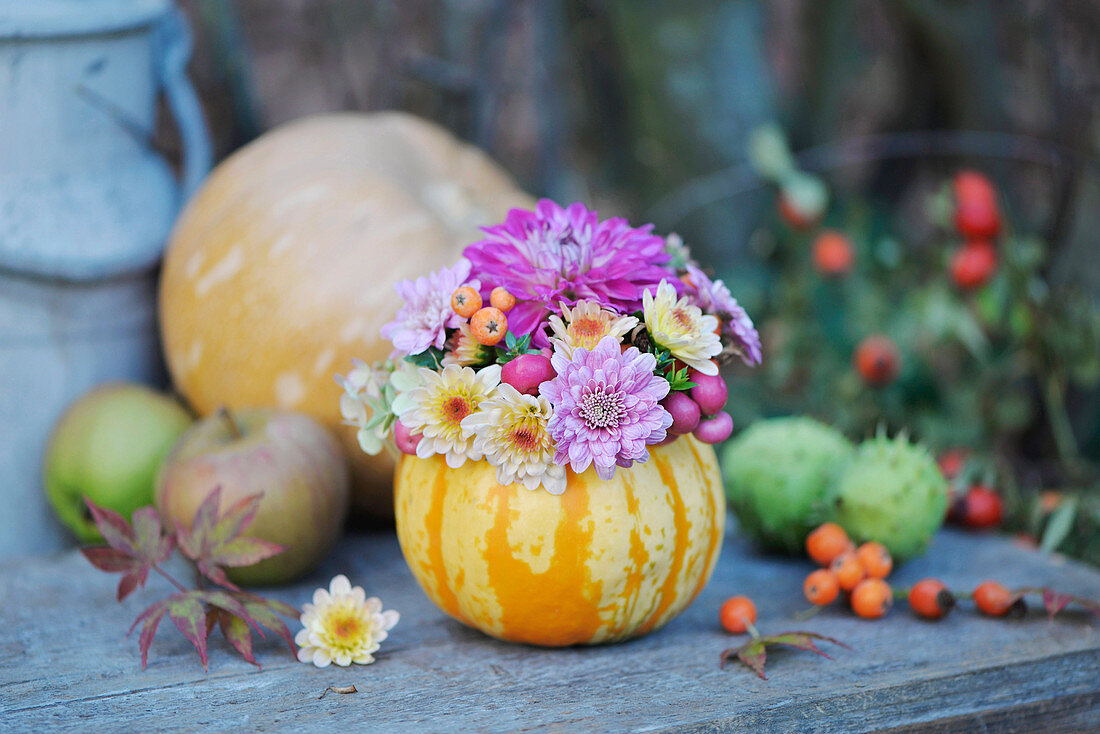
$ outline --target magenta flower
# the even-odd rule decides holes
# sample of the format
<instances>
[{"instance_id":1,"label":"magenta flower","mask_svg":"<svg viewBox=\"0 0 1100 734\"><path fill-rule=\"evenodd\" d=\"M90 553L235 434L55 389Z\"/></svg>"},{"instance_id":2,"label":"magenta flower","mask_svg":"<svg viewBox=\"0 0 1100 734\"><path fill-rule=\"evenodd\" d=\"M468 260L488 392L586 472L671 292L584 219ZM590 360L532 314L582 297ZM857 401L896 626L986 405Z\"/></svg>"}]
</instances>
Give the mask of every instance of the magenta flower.
<instances>
[{"instance_id":1,"label":"magenta flower","mask_svg":"<svg viewBox=\"0 0 1100 734\"><path fill-rule=\"evenodd\" d=\"M633 347L621 352L618 338L606 335L591 351L578 346L569 359L559 348L550 360L558 376L541 384L538 392L552 404L553 412L547 426L556 444L555 463L570 464L574 472L581 473L593 464L599 477L606 480L614 476L615 466L628 467L636 461L645 462L650 457L646 445L663 441L673 418L659 402L668 394L670 387L668 381L654 374L656 358Z\"/></svg>"},{"instance_id":2,"label":"magenta flower","mask_svg":"<svg viewBox=\"0 0 1100 734\"><path fill-rule=\"evenodd\" d=\"M534 342L541 346L549 346L545 331L550 313L556 313L561 301L570 307L581 300L590 300L625 315L641 308L641 292L647 287L654 288L668 272L660 265L668 261L663 239L650 233L652 225L634 229L621 217L600 222L597 214L578 202L564 208L545 198L539 201L534 212L518 209L511 210L502 224L485 228L486 238L467 247L463 253L473 264L474 270L487 286L503 286L517 298L517 305L508 313L509 329L519 336L534 332Z\"/></svg>"},{"instance_id":3,"label":"magenta flower","mask_svg":"<svg viewBox=\"0 0 1100 734\"><path fill-rule=\"evenodd\" d=\"M459 327L465 320L453 311L450 304L451 296L459 286L468 285L476 289L481 288L478 280L468 281L472 263L462 258L454 267L412 280L405 280L395 285L395 290L405 300L395 319L381 328L382 336L392 341L397 351L407 355L416 355L433 346L442 350L446 340L446 329Z\"/></svg>"},{"instance_id":4,"label":"magenta flower","mask_svg":"<svg viewBox=\"0 0 1100 734\"><path fill-rule=\"evenodd\" d=\"M722 280L713 281L699 268L690 262L686 266L691 283L686 291L704 312L717 315L724 325L723 332L727 328L732 332L735 344L743 361L750 366L759 364L762 359L762 349L759 335L751 319L733 296Z\"/></svg>"}]
</instances>

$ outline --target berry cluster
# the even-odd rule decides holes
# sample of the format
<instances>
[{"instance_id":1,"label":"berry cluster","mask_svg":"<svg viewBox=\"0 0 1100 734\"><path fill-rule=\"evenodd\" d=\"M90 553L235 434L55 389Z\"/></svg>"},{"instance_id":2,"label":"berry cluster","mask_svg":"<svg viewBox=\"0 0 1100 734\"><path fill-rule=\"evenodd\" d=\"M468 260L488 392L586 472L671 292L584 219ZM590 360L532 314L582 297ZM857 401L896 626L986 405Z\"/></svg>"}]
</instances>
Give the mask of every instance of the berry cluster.
<instances>
[{"instance_id":1,"label":"berry cluster","mask_svg":"<svg viewBox=\"0 0 1100 734\"><path fill-rule=\"evenodd\" d=\"M495 346L504 338L508 330L508 322L505 312L509 311L516 303L515 297L502 287L496 287L490 292L490 306L483 306L483 300L478 291L469 286L462 286L455 290L451 297L451 308L456 314L464 319L469 319L469 326L475 341L485 346Z\"/></svg>"},{"instance_id":2,"label":"berry cluster","mask_svg":"<svg viewBox=\"0 0 1100 734\"><path fill-rule=\"evenodd\" d=\"M716 444L726 440L732 432L733 424L730 414L723 411L728 399L727 384L720 375L705 375L696 370L690 370L688 379L696 385L687 391L673 391L660 404L671 414L673 421L665 441L670 441L681 435L691 434L703 443Z\"/></svg>"},{"instance_id":3,"label":"berry cluster","mask_svg":"<svg viewBox=\"0 0 1100 734\"><path fill-rule=\"evenodd\" d=\"M949 271L955 285L964 290L974 290L986 284L997 269L998 259L994 241L1001 230L1001 219L996 190L988 178L978 172L965 170L956 174L953 184L955 204L955 228L964 239L964 244L951 256Z\"/></svg>"},{"instance_id":4,"label":"berry cluster","mask_svg":"<svg viewBox=\"0 0 1100 734\"><path fill-rule=\"evenodd\" d=\"M813 604L820 606L831 604L844 591L853 611L860 617L875 618L883 616L893 603L893 592L886 580L893 568L893 559L884 545L875 541L866 542L857 548L842 527L834 523L824 523L806 537L806 549L810 558L823 567L809 574L803 584L804 595Z\"/></svg>"}]
</instances>

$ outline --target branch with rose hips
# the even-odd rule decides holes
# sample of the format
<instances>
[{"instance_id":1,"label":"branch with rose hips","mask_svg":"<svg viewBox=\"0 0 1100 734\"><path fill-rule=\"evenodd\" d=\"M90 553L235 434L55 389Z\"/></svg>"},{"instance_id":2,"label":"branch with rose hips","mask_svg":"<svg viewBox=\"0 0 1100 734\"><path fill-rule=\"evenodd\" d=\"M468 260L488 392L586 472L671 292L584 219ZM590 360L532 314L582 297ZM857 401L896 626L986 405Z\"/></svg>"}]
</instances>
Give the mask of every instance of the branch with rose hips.
<instances>
[{"instance_id":1,"label":"branch with rose hips","mask_svg":"<svg viewBox=\"0 0 1100 734\"><path fill-rule=\"evenodd\" d=\"M138 587L144 587L151 570L163 577L179 591L150 605L136 618L127 635L141 625L139 640L143 670L147 664L149 648L165 615L197 650L204 669L208 667L207 639L214 626L218 624L224 638L246 661L259 667L252 649L252 630L264 638L264 628L284 638L294 655L295 645L282 616L296 618L301 612L291 605L242 591L227 576L224 568L247 566L283 552L283 547L257 538L241 537L254 518L262 495L249 496L221 513L220 488L215 488L199 506L189 529L177 524L174 531L166 531L156 509L148 505L135 511L129 523L119 514L84 498L96 525L108 545L80 549L92 565L105 572L122 573L116 596L120 603ZM163 567L177 549L195 566L198 588L188 589ZM202 577L222 588L202 588Z\"/></svg>"}]
</instances>

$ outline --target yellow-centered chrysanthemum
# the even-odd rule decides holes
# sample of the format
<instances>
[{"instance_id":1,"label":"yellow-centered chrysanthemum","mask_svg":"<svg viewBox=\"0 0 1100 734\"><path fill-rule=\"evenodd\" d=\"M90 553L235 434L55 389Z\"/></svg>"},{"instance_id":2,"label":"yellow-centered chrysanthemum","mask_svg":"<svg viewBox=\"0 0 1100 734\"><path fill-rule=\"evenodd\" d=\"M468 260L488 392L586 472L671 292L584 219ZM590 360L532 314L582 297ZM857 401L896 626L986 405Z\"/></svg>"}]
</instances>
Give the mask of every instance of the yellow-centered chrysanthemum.
<instances>
[{"instance_id":1,"label":"yellow-centered chrysanthemum","mask_svg":"<svg viewBox=\"0 0 1100 734\"><path fill-rule=\"evenodd\" d=\"M597 302L581 300L571 309L563 303L560 306L564 319L554 314L548 318L552 331L551 341L559 346L570 359L575 348L583 348L590 351L606 336L614 336L620 343L624 335L637 325L638 319L632 316L621 316L611 311L601 308Z\"/></svg>"},{"instance_id":2,"label":"yellow-centered chrysanthemum","mask_svg":"<svg viewBox=\"0 0 1100 734\"><path fill-rule=\"evenodd\" d=\"M500 365L491 365L475 372L472 368L448 365L439 372L423 368L418 371L423 383L408 392L402 393L394 403L394 407L404 425L413 433L421 433L423 438L417 445L417 457L428 458L436 453L445 455L448 466L456 469L468 459L478 460L482 454L473 447L473 431L462 426L463 419L477 412L499 383L501 370Z\"/></svg>"},{"instance_id":3,"label":"yellow-centered chrysanthemum","mask_svg":"<svg viewBox=\"0 0 1100 734\"><path fill-rule=\"evenodd\" d=\"M312 604L305 604L300 619L303 628L297 634L294 641L299 645L298 658L301 662L312 663L318 667L326 667L331 663L346 667L352 663L368 664L374 661L373 656L399 619L399 614L392 610L383 611L380 600L374 597L367 599L363 587L352 587L346 576L339 575L332 579L328 590L322 588L315 591Z\"/></svg>"},{"instance_id":4,"label":"yellow-centered chrysanthemum","mask_svg":"<svg viewBox=\"0 0 1100 734\"><path fill-rule=\"evenodd\" d=\"M484 455L485 460L497 468L497 481L503 485L519 483L529 490L536 490L540 485L551 494L562 494L566 487L566 468L553 462L555 445L548 429L548 421L552 414L552 406L546 398L519 393L513 386L503 382L482 405L480 411L464 419L463 427L475 432L474 450Z\"/></svg>"},{"instance_id":5,"label":"yellow-centered chrysanthemum","mask_svg":"<svg viewBox=\"0 0 1100 734\"><path fill-rule=\"evenodd\" d=\"M654 343L666 349L675 357L706 375L718 375L718 366L713 360L723 349L717 331L720 324L714 315L704 315L699 307L692 305L687 297L677 300L675 288L667 281L661 280L655 296L647 288L643 294L643 310L646 327Z\"/></svg>"}]
</instances>

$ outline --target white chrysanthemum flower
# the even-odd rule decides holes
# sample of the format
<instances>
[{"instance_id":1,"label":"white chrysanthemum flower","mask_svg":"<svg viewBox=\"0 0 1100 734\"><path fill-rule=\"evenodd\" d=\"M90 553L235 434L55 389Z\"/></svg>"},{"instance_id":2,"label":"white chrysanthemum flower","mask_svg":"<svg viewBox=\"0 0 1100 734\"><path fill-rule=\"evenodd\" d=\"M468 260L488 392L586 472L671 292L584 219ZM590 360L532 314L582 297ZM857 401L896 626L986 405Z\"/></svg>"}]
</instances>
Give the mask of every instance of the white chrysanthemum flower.
<instances>
[{"instance_id":1,"label":"white chrysanthemum flower","mask_svg":"<svg viewBox=\"0 0 1100 734\"><path fill-rule=\"evenodd\" d=\"M310 663L323 668L334 662L343 667L352 663L367 664L374 662L374 654L399 620L398 612L391 610L383 611L380 600L374 597L367 599L363 587L352 587L347 577L341 574L332 579L328 590L321 588L314 592L312 604L305 604L300 619L303 628L296 634L295 641L299 647L298 658L301 662Z\"/></svg>"},{"instance_id":2,"label":"white chrysanthemum flower","mask_svg":"<svg viewBox=\"0 0 1100 734\"><path fill-rule=\"evenodd\" d=\"M492 349L478 342L474 336L468 323L463 322L447 342L447 349L442 360L442 365L447 366L454 364L460 366L477 366L485 364L492 355Z\"/></svg>"},{"instance_id":3,"label":"white chrysanthemum flower","mask_svg":"<svg viewBox=\"0 0 1100 734\"><path fill-rule=\"evenodd\" d=\"M482 456L473 446L473 430L462 427L462 421L468 416L476 413L500 382L501 367L494 364L476 372L472 368L450 365L437 372L424 368L418 369L421 385L401 394L398 402L403 408L398 414L403 424L412 433L420 433L423 437L416 447L417 457L428 458L435 454L445 454L448 467L457 468L468 459L477 460Z\"/></svg>"},{"instance_id":4,"label":"white chrysanthemum flower","mask_svg":"<svg viewBox=\"0 0 1100 734\"><path fill-rule=\"evenodd\" d=\"M718 375L718 368L713 359L723 350L718 332L719 320L713 315L704 315L699 307L691 304L689 297L677 299L675 288L667 281L661 280L655 297L648 288L643 293L643 310L646 327L653 341L670 352L675 357L706 375Z\"/></svg>"},{"instance_id":5,"label":"white chrysanthemum flower","mask_svg":"<svg viewBox=\"0 0 1100 734\"><path fill-rule=\"evenodd\" d=\"M503 382L481 406L481 410L463 419L463 428L475 432L474 450L484 455L486 461L497 468L497 481L503 485L519 483L529 490L535 490L541 485L549 494L560 495L566 490L566 468L554 462L555 445L548 429L548 422L552 414L552 406L546 398L519 393L513 386Z\"/></svg>"},{"instance_id":6,"label":"white chrysanthemum flower","mask_svg":"<svg viewBox=\"0 0 1100 734\"><path fill-rule=\"evenodd\" d=\"M565 320L556 315L550 315L549 320L552 331L551 341L563 351L571 360L574 348L584 348L590 351L606 336L614 336L620 343L625 335L638 324L637 318L632 316L621 316L614 312L603 308L595 301L581 300L571 309L564 303L559 305Z\"/></svg>"},{"instance_id":7,"label":"white chrysanthemum flower","mask_svg":"<svg viewBox=\"0 0 1100 734\"><path fill-rule=\"evenodd\" d=\"M336 382L345 390L340 399L340 410L345 424L357 426L357 439L363 451L374 456L382 450L384 440L392 423L389 408L384 398L384 384L390 371L388 366L375 369L361 360L354 359L353 368L346 377L341 375L335 375Z\"/></svg>"}]
</instances>

